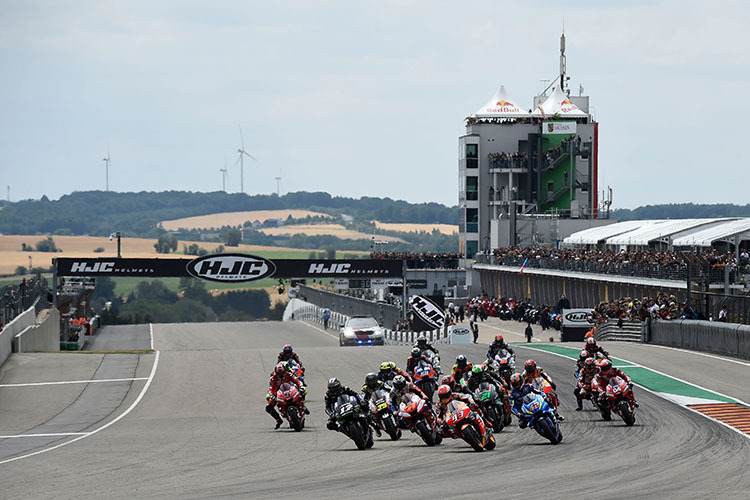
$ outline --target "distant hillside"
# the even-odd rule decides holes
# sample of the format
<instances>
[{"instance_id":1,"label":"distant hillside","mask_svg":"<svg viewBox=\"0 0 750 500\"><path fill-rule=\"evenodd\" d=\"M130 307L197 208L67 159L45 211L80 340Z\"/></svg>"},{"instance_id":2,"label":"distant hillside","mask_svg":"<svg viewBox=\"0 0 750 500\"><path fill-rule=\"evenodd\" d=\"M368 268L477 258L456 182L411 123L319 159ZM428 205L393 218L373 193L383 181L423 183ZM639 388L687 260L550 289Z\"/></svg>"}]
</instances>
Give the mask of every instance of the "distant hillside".
<instances>
[{"instance_id":1,"label":"distant hillside","mask_svg":"<svg viewBox=\"0 0 750 500\"><path fill-rule=\"evenodd\" d=\"M157 226L159 221L225 212L261 210L303 209L335 215L348 214L356 221L378 221L396 223L428 223L457 224L459 209L435 203L412 204L404 201L387 198L364 197L359 199L332 196L322 192L299 192L282 195L262 195L230 194L222 192L200 193L171 191L163 192L120 193L99 191L73 192L52 202L46 196L39 200L28 200L6 204L0 214L0 234L32 234L41 233L79 235L107 235L116 230L131 236L153 237L161 231Z\"/></svg>"},{"instance_id":2,"label":"distant hillside","mask_svg":"<svg viewBox=\"0 0 750 500\"><path fill-rule=\"evenodd\" d=\"M619 209L615 210L611 213L611 217L622 221L627 220L654 219L676 219L699 218L742 217L750 217L750 204L746 205L722 204L705 204L705 205L689 203L677 204L650 205L639 207L635 209Z\"/></svg>"}]
</instances>

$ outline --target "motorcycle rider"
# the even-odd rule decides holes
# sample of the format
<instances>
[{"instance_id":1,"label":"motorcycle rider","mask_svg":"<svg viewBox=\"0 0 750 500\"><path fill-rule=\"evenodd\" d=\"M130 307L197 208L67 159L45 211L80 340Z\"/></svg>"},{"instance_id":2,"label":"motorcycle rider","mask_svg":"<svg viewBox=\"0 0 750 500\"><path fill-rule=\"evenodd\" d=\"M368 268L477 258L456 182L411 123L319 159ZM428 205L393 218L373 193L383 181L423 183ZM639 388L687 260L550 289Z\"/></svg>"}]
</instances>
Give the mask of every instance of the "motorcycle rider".
<instances>
[{"instance_id":1,"label":"motorcycle rider","mask_svg":"<svg viewBox=\"0 0 750 500\"><path fill-rule=\"evenodd\" d=\"M603 347L599 346L596 341L593 337L589 337L586 342L585 350L589 353L589 356L596 357L602 357L597 355L598 352L604 357L609 358L609 352L603 349Z\"/></svg>"},{"instance_id":2,"label":"motorcycle rider","mask_svg":"<svg viewBox=\"0 0 750 500\"><path fill-rule=\"evenodd\" d=\"M387 382L391 382L395 376L400 375L411 381L411 376L396 366L395 362L385 361L380 364L380 369L377 375L380 380L385 383Z\"/></svg>"},{"instance_id":3,"label":"motorcycle rider","mask_svg":"<svg viewBox=\"0 0 750 500\"><path fill-rule=\"evenodd\" d=\"M606 397L606 389L609 381L615 377L619 377L627 383L630 390L628 395L628 399L631 400L636 408L639 406L635 400L632 381L631 381L630 377L619 369L612 366L611 360L605 359L600 364L596 375L592 382L591 387L599 392L599 397L602 398Z\"/></svg>"},{"instance_id":4,"label":"motorcycle rider","mask_svg":"<svg viewBox=\"0 0 750 500\"><path fill-rule=\"evenodd\" d=\"M402 401L407 394L414 394L423 399L429 404L429 400L422 390L412 383L408 382L406 378L398 374L393 380L393 386L389 394L389 399L393 407L398 410Z\"/></svg>"},{"instance_id":5,"label":"motorcycle rider","mask_svg":"<svg viewBox=\"0 0 750 500\"><path fill-rule=\"evenodd\" d=\"M582 393L590 393L592 390L591 384L597 373L597 367L593 357L587 357L582 368L578 373L578 382L576 387L574 390L574 395L576 396L577 404L576 411L582 411L582 403L583 397Z\"/></svg>"},{"instance_id":6,"label":"motorcycle rider","mask_svg":"<svg viewBox=\"0 0 750 500\"><path fill-rule=\"evenodd\" d=\"M411 355L407 360L406 368L406 372L410 375L414 375L414 371L420 360L423 360L428 363L432 366L431 360L424 355L419 347L413 347L411 351Z\"/></svg>"},{"instance_id":7,"label":"motorcycle rider","mask_svg":"<svg viewBox=\"0 0 750 500\"><path fill-rule=\"evenodd\" d=\"M460 354L456 357L456 361L452 368L452 376L456 382L460 384L461 380L467 378L471 373L473 365L469 363L465 355Z\"/></svg>"},{"instance_id":8,"label":"motorcycle rider","mask_svg":"<svg viewBox=\"0 0 750 500\"><path fill-rule=\"evenodd\" d=\"M479 387L481 383L486 382L495 386L497 392L501 399L506 412L509 413L511 409L507 391L503 380L495 375L482 364L477 364L473 366L471 374L466 383L464 390L470 394L473 394Z\"/></svg>"},{"instance_id":9,"label":"motorcycle rider","mask_svg":"<svg viewBox=\"0 0 750 500\"><path fill-rule=\"evenodd\" d=\"M539 367L533 359L528 359L524 365L524 379L525 383L532 384L536 379L541 377L544 380L548 382L551 388L547 398L555 413L561 422L565 420L565 418L557 413L557 409L559 402L556 392L556 385L544 371L543 368Z\"/></svg>"},{"instance_id":10,"label":"motorcycle rider","mask_svg":"<svg viewBox=\"0 0 750 500\"><path fill-rule=\"evenodd\" d=\"M448 385L454 391L462 391L462 386L459 380L458 380L452 375L446 375L441 378L440 385Z\"/></svg>"},{"instance_id":11,"label":"motorcycle rider","mask_svg":"<svg viewBox=\"0 0 750 500\"><path fill-rule=\"evenodd\" d=\"M428 343L426 338L424 334L420 334L414 344L414 347L418 347L422 351L431 350L435 355L439 355L439 350L429 343Z\"/></svg>"},{"instance_id":12,"label":"motorcycle rider","mask_svg":"<svg viewBox=\"0 0 750 500\"><path fill-rule=\"evenodd\" d=\"M283 346L282 351L278 354L277 359L277 363L282 362L295 361L299 366L304 376L305 367L303 366L297 353L295 353L291 344L287 344ZM304 379L300 379L305 386L306 384Z\"/></svg>"},{"instance_id":13,"label":"motorcycle rider","mask_svg":"<svg viewBox=\"0 0 750 500\"><path fill-rule=\"evenodd\" d=\"M366 400L362 398L360 394L347 386L342 385L338 378L332 378L328 380L327 389L324 400L326 413L329 417L326 427L330 430L339 430L338 426L335 420L334 413L334 407L338 397L344 394L354 397L359 405L362 413L366 418L369 425L374 429L377 436L380 437L380 431L369 412L369 404Z\"/></svg>"},{"instance_id":14,"label":"motorcycle rider","mask_svg":"<svg viewBox=\"0 0 750 500\"><path fill-rule=\"evenodd\" d=\"M277 429L282 425L282 420L279 414L274 407L276 403L276 394L280 387L284 383L288 383L296 385L301 394L301 409L304 413L309 415L310 413L305 404L305 399L307 390L300 380L291 373L286 362L282 361L276 365L269 379L269 389L266 395L267 404L265 408L266 412L270 414L276 421L275 429Z\"/></svg>"},{"instance_id":15,"label":"motorcycle rider","mask_svg":"<svg viewBox=\"0 0 750 500\"><path fill-rule=\"evenodd\" d=\"M364 397L365 401L369 401L372 395L375 391L380 389L384 390L384 382L378 378L378 374L374 373L368 373L365 378L365 382L362 388L362 393Z\"/></svg>"},{"instance_id":16,"label":"motorcycle rider","mask_svg":"<svg viewBox=\"0 0 750 500\"><path fill-rule=\"evenodd\" d=\"M532 392L537 392L532 385L525 383L523 377L518 373L514 373L510 378L511 387L510 398L512 401L512 411L517 417L519 421L519 427L522 429L528 425L526 418L522 412L522 403L524 396Z\"/></svg>"},{"instance_id":17,"label":"motorcycle rider","mask_svg":"<svg viewBox=\"0 0 750 500\"><path fill-rule=\"evenodd\" d=\"M450 401L458 400L467 404L471 410L481 415L481 411L471 395L459 392L453 391L449 385L442 385L438 387L437 420L437 422L440 427L440 431L444 436L444 429L447 406Z\"/></svg>"},{"instance_id":18,"label":"motorcycle rider","mask_svg":"<svg viewBox=\"0 0 750 500\"><path fill-rule=\"evenodd\" d=\"M590 357L589 353L585 349L580 351L579 357L576 361L575 374L575 378L579 378L580 371L584 368L585 361Z\"/></svg>"},{"instance_id":19,"label":"motorcycle rider","mask_svg":"<svg viewBox=\"0 0 750 500\"><path fill-rule=\"evenodd\" d=\"M515 356L515 352L505 341L503 335L497 334L492 343L489 344L487 355L487 359L493 360L496 354L502 350L507 350L511 355Z\"/></svg>"}]
</instances>

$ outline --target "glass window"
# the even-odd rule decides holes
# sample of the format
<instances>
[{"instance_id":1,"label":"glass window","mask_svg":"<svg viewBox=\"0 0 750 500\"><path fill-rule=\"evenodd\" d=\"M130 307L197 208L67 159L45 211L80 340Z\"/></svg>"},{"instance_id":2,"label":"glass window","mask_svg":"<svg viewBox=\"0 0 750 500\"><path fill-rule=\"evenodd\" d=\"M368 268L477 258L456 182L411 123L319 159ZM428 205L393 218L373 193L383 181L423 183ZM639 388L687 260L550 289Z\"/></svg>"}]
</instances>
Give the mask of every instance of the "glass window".
<instances>
[{"instance_id":1,"label":"glass window","mask_svg":"<svg viewBox=\"0 0 750 500\"><path fill-rule=\"evenodd\" d=\"M466 147L466 158L477 158L478 156L478 145L476 144L467 144Z\"/></svg>"},{"instance_id":2,"label":"glass window","mask_svg":"<svg viewBox=\"0 0 750 500\"><path fill-rule=\"evenodd\" d=\"M476 176L467 176L466 179L466 190L469 191L477 191L478 189L478 177Z\"/></svg>"},{"instance_id":3,"label":"glass window","mask_svg":"<svg viewBox=\"0 0 750 500\"><path fill-rule=\"evenodd\" d=\"M478 209L476 208L467 208L466 211L466 222L469 223L478 223Z\"/></svg>"},{"instance_id":4,"label":"glass window","mask_svg":"<svg viewBox=\"0 0 750 500\"><path fill-rule=\"evenodd\" d=\"M466 161L466 168L478 168L478 159L474 158L473 159L469 158L468 158L464 161Z\"/></svg>"},{"instance_id":5,"label":"glass window","mask_svg":"<svg viewBox=\"0 0 750 500\"><path fill-rule=\"evenodd\" d=\"M466 244L466 258L470 259L474 257L478 250L478 241L467 241Z\"/></svg>"}]
</instances>

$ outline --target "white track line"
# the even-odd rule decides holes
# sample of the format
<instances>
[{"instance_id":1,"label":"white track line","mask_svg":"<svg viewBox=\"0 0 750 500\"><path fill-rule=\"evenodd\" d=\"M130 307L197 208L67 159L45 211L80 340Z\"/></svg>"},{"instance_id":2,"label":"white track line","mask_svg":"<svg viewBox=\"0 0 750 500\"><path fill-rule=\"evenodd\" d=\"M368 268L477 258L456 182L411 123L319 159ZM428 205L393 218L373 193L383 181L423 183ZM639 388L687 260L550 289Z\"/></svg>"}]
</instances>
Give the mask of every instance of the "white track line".
<instances>
[{"instance_id":1,"label":"white track line","mask_svg":"<svg viewBox=\"0 0 750 500\"><path fill-rule=\"evenodd\" d=\"M78 436L73 439L64 442L57 445L20 456L0 461L0 465L30 457L54 450L90 436L109 427L127 415L138 405L153 381L157 368L160 355L160 351L156 351L152 369L147 381L135 401L121 414L111 421L94 430Z\"/></svg>"},{"instance_id":2,"label":"white track line","mask_svg":"<svg viewBox=\"0 0 750 500\"><path fill-rule=\"evenodd\" d=\"M0 384L0 388L13 387L45 386L52 385L80 384L99 383L119 382L128 381L134 381L147 380L147 377L135 377L133 378L105 379L79 380L71 381L44 382L30 383Z\"/></svg>"},{"instance_id":3,"label":"white track line","mask_svg":"<svg viewBox=\"0 0 750 500\"><path fill-rule=\"evenodd\" d=\"M318 331L338 340L340 340L339 339L338 335L334 335L318 327L306 322L306 321L302 320L301 322L305 325Z\"/></svg>"},{"instance_id":4,"label":"white track line","mask_svg":"<svg viewBox=\"0 0 750 500\"><path fill-rule=\"evenodd\" d=\"M687 353L711 358L729 362L741 365L750 367L750 363L737 360L712 354L705 353L701 352L693 351L686 349L678 348L670 346L664 346L652 344L641 344L650 347L673 350Z\"/></svg>"},{"instance_id":5,"label":"white track line","mask_svg":"<svg viewBox=\"0 0 750 500\"><path fill-rule=\"evenodd\" d=\"M153 352L154 348L153 331L153 327L152 323L149 323L150 344L150 348Z\"/></svg>"},{"instance_id":6,"label":"white track line","mask_svg":"<svg viewBox=\"0 0 750 500\"><path fill-rule=\"evenodd\" d=\"M651 390L639 384L633 383L638 387L658 397L678 406L680 406L692 412L722 425L746 438L750 439L750 435L746 434L742 431L726 423L713 418L686 405L680 405L663 396L659 393ZM743 401L697 385L647 367L618 357L618 359L632 363L634 367L638 367L650 370L661 375L668 377L699 388L708 392L712 392L721 396L731 399L749 407L749 405ZM565 355L541 349L536 349L533 347L526 347L529 349L557 356L575 362L575 360Z\"/></svg>"},{"instance_id":7,"label":"white track line","mask_svg":"<svg viewBox=\"0 0 750 500\"><path fill-rule=\"evenodd\" d=\"M45 437L56 437L79 436L83 436L88 435L88 433L76 432L71 433L53 433L31 434L9 435L0 435L0 439L28 438Z\"/></svg>"}]
</instances>

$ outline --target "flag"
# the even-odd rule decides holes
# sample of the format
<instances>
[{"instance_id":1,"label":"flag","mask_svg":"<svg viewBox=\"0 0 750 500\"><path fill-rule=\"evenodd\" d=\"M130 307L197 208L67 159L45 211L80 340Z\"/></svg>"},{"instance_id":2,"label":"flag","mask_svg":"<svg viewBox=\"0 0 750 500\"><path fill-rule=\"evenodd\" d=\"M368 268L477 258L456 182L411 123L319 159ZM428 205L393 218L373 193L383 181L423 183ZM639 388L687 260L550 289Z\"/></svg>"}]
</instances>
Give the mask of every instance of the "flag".
<instances>
[{"instance_id":1,"label":"flag","mask_svg":"<svg viewBox=\"0 0 750 500\"><path fill-rule=\"evenodd\" d=\"M523 272L524 268L528 266L528 258L526 258L522 265L520 269L519 274L523 274Z\"/></svg>"}]
</instances>

